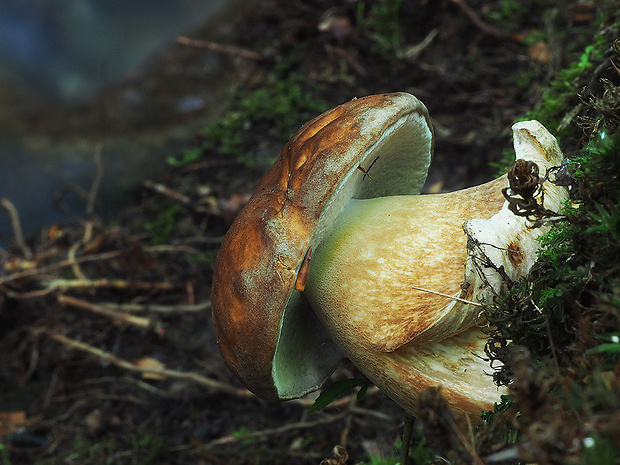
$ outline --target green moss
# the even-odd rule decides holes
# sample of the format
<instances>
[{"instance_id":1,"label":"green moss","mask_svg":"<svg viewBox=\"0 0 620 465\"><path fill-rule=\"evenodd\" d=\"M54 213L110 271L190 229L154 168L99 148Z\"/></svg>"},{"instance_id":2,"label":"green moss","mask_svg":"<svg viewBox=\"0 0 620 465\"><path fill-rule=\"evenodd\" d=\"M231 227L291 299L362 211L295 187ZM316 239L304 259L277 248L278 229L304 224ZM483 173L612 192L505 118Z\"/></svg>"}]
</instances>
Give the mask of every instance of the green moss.
<instances>
[{"instance_id":1,"label":"green moss","mask_svg":"<svg viewBox=\"0 0 620 465\"><path fill-rule=\"evenodd\" d=\"M479 429L478 446L482 453L491 454L498 449L525 462L612 464L620 454L616 425L620 418L620 390L611 373L620 361L620 346L617 342L620 324L620 134L618 130L620 118L620 77L611 72L602 86L597 83L610 66L609 57L618 61L618 54L609 47L620 31L617 8L611 10L609 2L603 2L604 15L596 13L602 31L588 44L571 44L566 53L574 57L542 93L539 106L522 119L538 119L558 138L570 157L557 174L556 181L570 188L571 201L564 207L565 220L552 226L551 230L540 238L539 259L527 277L501 290L485 312L493 328L489 334L488 356L504 364L495 374L496 382L510 386L510 404L503 403L484 415L484 422ZM579 140L590 142L576 150ZM585 136L576 124L580 123L585 131ZM572 455L566 451L573 446ZM521 446L511 449L513 443Z\"/></svg>"},{"instance_id":2,"label":"green moss","mask_svg":"<svg viewBox=\"0 0 620 465\"><path fill-rule=\"evenodd\" d=\"M155 245L159 245L168 243L171 236L174 231L175 225L180 209L180 205L176 204L173 204L166 208L162 208L157 214L155 218L146 222L144 226L146 231L150 234L152 243Z\"/></svg>"},{"instance_id":3,"label":"green moss","mask_svg":"<svg viewBox=\"0 0 620 465\"><path fill-rule=\"evenodd\" d=\"M243 445L249 445L257 443L256 437L252 436L253 431L242 426L233 432L232 435L235 438L240 439Z\"/></svg>"},{"instance_id":4,"label":"green moss","mask_svg":"<svg viewBox=\"0 0 620 465\"><path fill-rule=\"evenodd\" d=\"M493 433L493 447L497 448L498 445L505 446L516 443L518 435L518 432L514 424L502 420L501 422L501 417L511 410L514 404L514 400L509 395L502 395L500 398L500 402L495 403L493 411L482 412L481 417L484 423L478 426L482 430L486 425L493 424L496 419L500 418L494 425L495 430Z\"/></svg>"},{"instance_id":5,"label":"green moss","mask_svg":"<svg viewBox=\"0 0 620 465\"><path fill-rule=\"evenodd\" d=\"M508 444L507 433L500 425L517 425L516 443L527 443L537 456L523 456L523 460L537 460L543 463L564 463L569 455L565 449L573 442L581 445L572 456L574 463L615 463L609 459L620 454L613 425L620 421L620 389L611 381L613 368L620 362L620 345L616 342L620 325L620 133L605 132L603 137L597 137L563 168L559 179L570 187L571 201L564 209L565 221L554 225L540 240L539 260L526 278L502 289L485 312L494 329L490 334L488 350L491 357L505 364L495 375L498 382L511 385L513 408L486 415L495 444ZM534 424L548 432L545 438L535 434ZM583 71L589 67L581 64Z\"/></svg>"},{"instance_id":6,"label":"green moss","mask_svg":"<svg viewBox=\"0 0 620 465\"><path fill-rule=\"evenodd\" d=\"M580 94L586 86L594 86L609 66L609 59L613 54L611 48L613 41L618 38L618 32L620 28L620 12L617 1L604 1L596 11L595 21L600 32L592 37L584 34L574 34L569 38L557 37L550 39L550 43L559 42L564 49L568 65L558 72L554 79L542 92L540 102L535 109L528 113L524 119L535 119L541 122L561 141L570 135L574 136L573 120L578 114L583 113L583 105Z\"/></svg>"},{"instance_id":7,"label":"green moss","mask_svg":"<svg viewBox=\"0 0 620 465\"><path fill-rule=\"evenodd\" d=\"M301 74L289 71L290 64L286 62L274 67L261 87L253 90L239 89L233 94L227 110L222 117L205 127L200 134L202 144L188 151L179 159L172 158L167 161L174 166L181 166L200 160L206 153L212 156L233 157L249 166L253 166L256 161L257 146L265 141L252 140L253 135L257 133L255 126L264 127L263 138L274 141L274 145L282 145L302 123L327 109L327 104L303 86L306 79ZM289 61L295 61L293 56Z\"/></svg>"},{"instance_id":8,"label":"green moss","mask_svg":"<svg viewBox=\"0 0 620 465\"><path fill-rule=\"evenodd\" d=\"M546 90L542 93L541 102L538 108L528 114L526 119L535 119L541 122L553 133L560 139L566 136L572 130L563 122L568 109L579 103L578 92L575 85L579 78L586 71L595 65L595 62L601 60L603 52L594 45L588 45L583 52L566 68L559 72L557 77Z\"/></svg>"},{"instance_id":9,"label":"green moss","mask_svg":"<svg viewBox=\"0 0 620 465\"><path fill-rule=\"evenodd\" d=\"M135 448L146 453L146 457L140 462L140 465L149 465L159 463L166 443L165 438L159 436L146 435L138 439Z\"/></svg>"},{"instance_id":10,"label":"green moss","mask_svg":"<svg viewBox=\"0 0 620 465\"><path fill-rule=\"evenodd\" d=\"M399 13L404 0L378 0L371 2L362 2L358 3L356 18L356 27L362 32L373 40L373 44L372 51L375 53L398 57L402 55L401 47L404 41L402 28L400 24L400 18Z\"/></svg>"},{"instance_id":11,"label":"green moss","mask_svg":"<svg viewBox=\"0 0 620 465\"><path fill-rule=\"evenodd\" d=\"M11 462L6 448L4 444L0 443L0 461L1 465L11 465Z\"/></svg>"}]
</instances>

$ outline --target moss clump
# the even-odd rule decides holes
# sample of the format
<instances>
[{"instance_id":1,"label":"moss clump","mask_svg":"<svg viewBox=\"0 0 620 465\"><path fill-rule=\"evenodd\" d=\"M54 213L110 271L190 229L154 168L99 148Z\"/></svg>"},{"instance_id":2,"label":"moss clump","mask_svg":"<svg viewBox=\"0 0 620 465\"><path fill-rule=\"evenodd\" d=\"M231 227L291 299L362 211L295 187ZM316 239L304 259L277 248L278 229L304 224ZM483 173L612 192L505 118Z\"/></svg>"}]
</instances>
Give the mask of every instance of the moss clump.
<instances>
[{"instance_id":1,"label":"moss clump","mask_svg":"<svg viewBox=\"0 0 620 465\"><path fill-rule=\"evenodd\" d=\"M488 356L505 364L495 374L497 382L510 386L511 408L484 416L488 424L481 428L481 451L493 458L508 453L516 461L534 461L538 463L584 463L613 464L620 455L620 434L616 425L620 422L620 342L620 242L620 133L615 126L606 124L603 115L593 115L594 120L602 119L595 134L590 134L591 142L556 172L556 182L570 187L571 203L564 208L565 219L542 237L539 260L526 279L502 289L485 313L494 327L488 345ZM497 424L505 425L500 435ZM620 104L614 111L620 112Z\"/></svg>"},{"instance_id":2,"label":"moss clump","mask_svg":"<svg viewBox=\"0 0 620 465\"><path fill-rule=\"evenodd\" d=\"M166 208L159 210L154 218L145 222L144 229L150 234L152 243L155 245L167 244L174 231L176 222L180 213L180 206L177 204L173 204Z\"/></svg>"},{"instance_id":3,"label":"moss clump","mask_svg":"<svg viewBox=\"0 0 620 465\"><path fill-rule=\"evenodd\" d=\"M327 105L310 92L304 86L305 78L300 73L290 72L290 63L283 63L276 66L265 79L265 83L260 87L252 90L239 88L232 96L228 109L223 117L205 127L200 133L198 146L187 152L179 159L170 159L169 163L175 166L185 165L199 160L207 153L211 156L234 157L239 161L251 167L256 164L260 145L264 145L271 140L273 146L281 146L302 123L327 109ZM263 140L256 140L255 134L263 134ZM264 131L257 131L256 127L264 127ZM274 161L270 158L265 164ZM278 153L274 151L273 158Z\"/></svg>"},{"instance_id":4,"label":"moss clump","mask_svg":"<svg viewBox=\"0 0 620 465\"><path fill-rule=\"evenodd\" d=\"M379 54L392 55L398 58L402 58L402 52L401 48L404 40L403 30L400 24L400 9L404 0L379 0L372 2L360 2L357 6L356 18L357 28L373 40L372 52Z\"/></svg>"}]
</instances>

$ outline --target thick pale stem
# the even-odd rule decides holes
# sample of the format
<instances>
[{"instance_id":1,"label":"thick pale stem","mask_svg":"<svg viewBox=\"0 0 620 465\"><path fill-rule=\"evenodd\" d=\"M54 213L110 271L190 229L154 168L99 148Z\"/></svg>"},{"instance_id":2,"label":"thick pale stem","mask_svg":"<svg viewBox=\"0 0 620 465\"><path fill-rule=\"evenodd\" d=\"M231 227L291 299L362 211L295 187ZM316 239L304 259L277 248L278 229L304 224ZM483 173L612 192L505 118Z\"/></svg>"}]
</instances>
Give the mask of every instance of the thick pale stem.
<instances>
[{"instance_id":1,"label":"thick pale stem","mask_svg":"<svg viewBox=\"0 0 620 465\"><path fill-rule=\"evenodd\" d=\"M442 340L471 326L478 309L446 297L413 289L419 287L467 299L471 294L462 289L467 251L463 223L470 218L489 218L500 210L504 200L500 190L506 183L505 177L486 184L453 193L432 195L387 197L351 201L328 235L313 251L305 295L338 343L344 346L363 344L369 349L389 352L409 342L420 344Z\"/></svg>"},{"instance_id":2,"label":"thick pale stem","mask_svg":"<svg viewBox=\"0 0 620 465\"><path fill-rule=\"evenodd\" d=\"M314 250L304 294L333 338L355 365L397 402L413 413L416 394L432 386L442 386L445 397L454 408L475 415L484 409L492 408L492 402L499 396L490 376L483 375L491 369L483 358L485 340L481 330L473 324L479 308L446 297L413 289L420 287L463 298L471 298L470 291L462 289L467 255L467 238L461 226L471 217L489 218L500 210L504 202L501 190L507 183L504 177L484 185L448 194L390 197L353 201L347 207L330 233Z\"/></svg>"},{"instance_id":3,"label":"thick pale stem","mask_svg":"<svg viewBox=\"0 0 620 465\"><path fill-rule=\"evenodd\" d=\"M478 310L476 306L454 300L450 296L476 301L489 301L503 284L510 284L528 273L536 259L538 247L537 238L549 228L536 225L525 215L514 213L502 196L502 189L509 184L505 177L484 185L448 194L413 197L391 197L351 202L337 221L335 228L316 246L309 272L305 295L330 334L356 366L391 397L411 413L416 413L415 395L429 387L441 386L447 402L460 411L476 415L482 409L491 408L499 393L486 372L490 371L488 363L482 359L486 340L481 330L474 325ZM554 137L537 121L529 121L513 125L515 151L521 168L529 162L536 163L540 177L531 168L524 174L511 170L510 201L535 206L545 217L558 211L568 196L567 189L549 182L550 169L562 162L562 153ZM524 198L519 183L526 181L534 184L533 198ZM430 289L449 297L412 289L413 287Z\"/></svg>"}]
</instances>

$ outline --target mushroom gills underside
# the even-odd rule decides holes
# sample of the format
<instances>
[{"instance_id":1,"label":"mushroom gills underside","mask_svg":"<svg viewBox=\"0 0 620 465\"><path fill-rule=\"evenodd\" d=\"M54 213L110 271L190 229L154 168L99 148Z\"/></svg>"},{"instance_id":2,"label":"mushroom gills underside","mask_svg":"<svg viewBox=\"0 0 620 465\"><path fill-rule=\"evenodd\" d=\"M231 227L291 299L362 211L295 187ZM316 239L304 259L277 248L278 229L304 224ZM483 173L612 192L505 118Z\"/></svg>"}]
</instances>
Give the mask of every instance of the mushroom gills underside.
<instances>
[{"instance_id":1,"label":"mushroom gills underside","mask_svg":"<svg viewBox=\"0 0 620 465\"><path fill-rule=\"evenodd\" d=\"M331 193L321 213L309 244L313 247L322 240L351 199L368 199L380 197L402 195L418 195L424 184L432 157L433 143L433 133L422 114L412 113L404 116L387 128L372 145L368 146L357 158L355 164L349 167Z\"/></svg>"},{"instance_id":2,"label":"mushroom gills underside","mask_svg":"<svg viewBox=\"0 0 620 465\"><path fill-rule=\"evenodd\" d=\"M272 374L278 397L283 400L297 398L319 389L334 371L343 357L342 353L330 337L302 294L298 292L294 292L289 300L284 316L272 366Z\"/></svg>"}]
</instances>

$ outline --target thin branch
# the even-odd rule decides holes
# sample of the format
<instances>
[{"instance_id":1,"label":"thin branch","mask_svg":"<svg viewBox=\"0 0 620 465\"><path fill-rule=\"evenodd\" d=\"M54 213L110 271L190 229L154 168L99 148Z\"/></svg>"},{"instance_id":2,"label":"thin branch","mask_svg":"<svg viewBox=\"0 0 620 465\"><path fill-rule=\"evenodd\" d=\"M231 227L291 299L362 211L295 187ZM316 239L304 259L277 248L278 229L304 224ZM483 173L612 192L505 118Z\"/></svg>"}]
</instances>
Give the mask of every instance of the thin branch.
<instances>
[{"instance_id":1,"label":"thin branch","mask_svg":"<svg viewBox=\"0 0 620 465\"><path fill-rule=\"evenodd\" d=\"M48 266L26 270L14 273L4 277L0 277L0 285L14 280L30 276L43 274L73 265L75 262L80 263L91 261L95 261L118 257L124 253L123 251L117 251L108 252L75 258L75 260L70 259L57 262Z\"/></svg>"},{"instance_id":2,"label":"thin branch","mask_svg":"<svg viewBox=\"0 0 620 465\"><path fill-rule=\"evenodd\" d=\"M79 248L85 241L86 235L82 240L75 242L70 248L68 254L68 258L72 263L71 267L75 276L79 279L86 280L87 278L81 270L78 263L76 261L76 255ZM86 232L89 236L93 228L87 228Z\"/></svg>"},{"instance_id":3,"label":"thin branch","mask_svg":"<svg viewBox=\"0 0 620 465\"><path fill-rule=\"evenodd\" d=\"M18 292L6 287L6 286L0 284L0 292L13 299L20 300L25 300L43 297L55 291L54 289L40 289L32 291Z\"/></svg>"},{"instance_id":4,"label":"thin branch","mask_svg":"<svg viewBox=\"0 0 620 465\"><path fill-rule=\"evenodd\" d=\"M349 409L350 412L356 414L360 416L369 416L373 417L378 420L385 422L389 422L393 421L393 417L391 415L375 410L358 407L354 404L352 404ZM377 387L373 387L373 390L369 389L366 394L366 398L370 393L375 394L381 391Z\"/></svg>"},{"instance_id":5,"label":"thin branch","mask_svg":"<svg viewBox=\"0 0 620 465\"><path fill-rule=\"evenodd\" d=\"M82 239L74 243L70 248L68 254L68 259L72 261L71 267L76 278L83 280L87 279L86 275L82 272L76 259L77 252L82 246L91 240L93 233L93 220L97 195L105 174L105 170L102 157L102 150L103 146L102 142L98 142L95 149L93 156L96 169L96 173L89 192L87 198L86 214L89 219L86 223L84 229L84 233Z\"/></svg>"},{"instance_id":6,"label":"thin branch","mask_svg":"<svg viewBox=\"0 0 620 465\"><path fill-rule=\"evenodd\" d=\"M421 291L437 295L444 297L463 303L471 305L478 307L484 307L483 305L478 303L443 293L415 286L412 285L411 288Z\"/></svg>"},{"instance_id":7,"label":"thin branch","mask_svg":"<svg viewBox=\"0 0 620 465\"><path fill-rule=\"evenodd\" d=\"M115 258L124 254L124 250L117 250L90 255L60 261L44 267L30 269L19 272L13 273L7 276L0 277L0 285L7 283L16 279L48 273L65 267L72 266L76 263L81 263L97 261ZM186 246L163 245L159 246L147 247L143 250L147 252L179 252L193 254L200 254L198 250L192 247Z\"/></svg>"},{"instance_id":8,"label":"thin branch","mask_svg":"<svg viewBox=\"0 0 620 465\"><path fill-rule=\"evenodd\" d=\"M216 391L243 397L251 397L254 395L245 389L240 389L228 384L202 376L198 373L148 367L142 367L122 359L110 353L91 346L85 343L68 338L60 334L48 331L44 329L33 329L34 332L41 332L56 341L71 348L82 351L108 362L118 367L126 370L143 374L148 374L189 381Z\"/></svg>"},{"instance_id":9,"label":"thin branch","mask_svg":"<svg viewBox=\"0 0 620 465\"><path fill-rule=\"evenodd\" d=\"M129 376L125 376L120 378L117 376L105 376L98 378L86 378L71 385L71 387L81 391L80 387L101 384L114 384L118 385L119 382L135 386L146 391L151 394L166 397L170 395L168 391L160 389L153 385L140 379Z\"/></svg>"},{"instance_id":10,"label":"thin branch","mask_svg":"<svg viewBox=\"0 0 620 465\"><path fill-rule=\"evenodd\" d=\"M484 465L484 463L478 454L473 444L469 442L465 436L460 428L449 418L448 422L453 435L457 437L457 438L468 453L470 457L471 462L475 465ZM471 434L471 423L469 417L467 417L467 421Z\"/></svg>"},{"instance_id":11,"label":"thin branch","mask_svg":"<svg viewBox=\"0 0 620 465\"><path fill-rule=\"evenodd\" d=\"M179 35L175 41L179 44L196 48L205 48L218 53L222 53L233 56L239 56L243 58L259 61L264 59L263 55L253 51L230 45L223 45L215 42L193 39Z\"/></svg>"},{"instance_id":12,"label":"thin branch","mask_svg":"<svg viewBox=\"0 0 620 465\"><path fill-rule=\"evenodd\" d=\"M191 198L160 183L156 183L146 179L142 184L144 187L158 194L169 198L196 212L196 213L209 214L216 216L222 216L223 213L214 199L206 199L213 201L206 205L195 203Z\"/></svg>"},{"instance_id":13,"label":"thin branch","mask_svg":"<svg viewBox=\"0 0 620 465\"><path fill-rule=\"evenodd\" d=\"M279 427L269 428L257 431L253 431L242 434L238 434L221 437L208 443L201 447L207 449L215 446L234 443L247 440L248 439L264 439L273 436L277 436L292 430L313 428L324 425L333 423L342 419L348 415L348 411L343 413L331 416L320 418L314 421L306 422L300 422L287 424Z\"/></svg>"},{"instance_id":14,"label":"thin branch","mask_svg":"<svg viewBox=\"0 0 620 465\"><path fill-rule=\"evenodd\" d=\"M21 251L25 257L25 258L29 259L32 257L32 253L28 246L27 246L25 242L18 211L14 204L7 198L4 198L0 201L0 205L6 210L9 215L14 235L14 240L16 245Z\"/></svg>"},{"instance_id":15,"label":"thin branch","mask_svg":"<svg viewBox=\"0 0 620 465\"><path fill-rule=\"evenodd\" d=\"M101 303L97 304L99 307L114 311L137 313L158 313L162 314L179 313L198 313L206 311L211 308L211 301L206 301L198 304L178 304L162 305L146 303L147 304L138 304L134 303L126 304Z\"/></svg>"},{"instance_id":16,"label":"thin branch","mask_svg":"<svg viewBox=\"0 0 620 465\"><path fill-rule=\"evenodd\" d=\"M437 28L431 30L427 36L418 44L407 47L403 52L403 57L407 60L413 60L417 58L423 50L427 48L432 42L439 32Z\"/></svg>"},{"instance_id":17,"label":"thin branch","mask_svg":"<svg viewBox=\"0 0 620 465\"><path fill-rule=\"evenodd\" d=\"M166 244L162 245L149 247L145 247L144 250L147 252L181 252L190 254L197 255L201 253L198 249L188 246L184 245L169 245Z\"/></svg>"},{"instance_id":18,"label":"thin branch","mask_svg":"<svg viewBox=\"0 0 620 465\"><path fill-rule=\"evenodd\" d=\"M101 278L99 279L53 279L46 282L47 289L80 289L84 288L101 289L105 288L120 289L155 290L159 291L175 289L181 286L177 283L164 282L130 281L118 279L109 279Z\"/></svg>"},{"instance_id":19,"label":"thin branch","mask_svg":"<svg viewBox=\"0 0 620 465\"><path fill-rule=\"evenodd\" d=\"M97 395L78 399L67 409L54 418L56 422L64 422L69 418L77 411L90 404L100 404L107 400L112 400L126 402L130 402L138 405L146 403L146 400L137 398L132 396L124 395L107 394L97 393ZM67 400L60 397L58 397L53 400Z\"/></svg>"},{"instance_id":20,"label":"thin branch","mask_svg":"<svg viewBox=\"0 0 620 465\"><path fill-rule=\"evenodd\" d=\"M154 322L147 318L124 314L111 310L100 305L94 304L88 301L65 295L60 295L57 299L60 304L74 308L88 311L98 315L110 318L114 323L122 325L126 324L143 328L154 328L158 334L163 334L163 328L155 328Z\"/></svg>"},{"instance_id":21,"label":"thin branch","mask_svg":"<svg viewBox=\"0 0 620 465\"><path fill-rule=\"evenodd\" d=\"M152 191L165 196L171 199L187 206L192 206L192 202L191 198L174 190L163 184L154 182L149 180L146 180L142 183L145 188L152 190Z\"/></svg>"}]
</instances>

